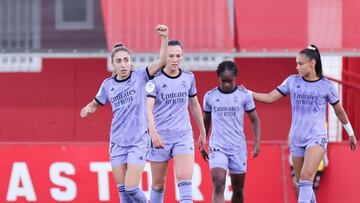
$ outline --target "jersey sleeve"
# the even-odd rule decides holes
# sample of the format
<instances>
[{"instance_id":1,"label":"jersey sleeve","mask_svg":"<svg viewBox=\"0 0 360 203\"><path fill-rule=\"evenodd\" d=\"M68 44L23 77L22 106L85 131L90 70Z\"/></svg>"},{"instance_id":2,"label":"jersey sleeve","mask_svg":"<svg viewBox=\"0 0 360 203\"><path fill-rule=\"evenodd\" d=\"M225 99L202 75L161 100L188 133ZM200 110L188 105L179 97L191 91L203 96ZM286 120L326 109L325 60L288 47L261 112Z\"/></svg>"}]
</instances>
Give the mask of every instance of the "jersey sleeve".
<instances>
[{"instance_id":1,"label":"jersey sleeve","mask_svg":"<svg viewBox=\"0 0 360 203\"><path fill-rule=\"evenodd\" d=\"M327 101L332 105L333 105L337 104L340 100L337 92L334 85L332 84L330 84L329 87L326 97Z\"/></svg>"},{"instance_id":2,"label":"jersey sleeve","mask_svg":"<svg viewBox=\"0 0 360 203\"><path fill-rule=\"evenodd\" d=\"M289 77L282 82L282 84L281 84L276 88L279 92L280 93L284 96L288 95L290 94L290 90L291 76Z\"/></svg>"},{"instance_id":3,"label":"jersey sleeve","mask_svg":"<svg viewBox=\"0 0 360 203\"><path fill-rule=\"evenodd\" d=\"M95 97L95 101L99 103L99 104L103 106L105 104L109 101L108 95L106 91L106 85L105 80L101 85L98 91L98 92Z\"/></svg>"},{"instance_id":4,"label":"jersey sleeve","mask_svg":"<svg viewBox=\"0 0 360 203\"><path fill-rule=\"evenodd\" d=\"M194 75L191 79L191 84L190 88L189 93L188 92L189 97L193 97L197 95L197 91L196 84L195 76Z\"/></svg>"},{"instance_id":5,"label":"jersey sleeve","mask_svg":"<svg viewBox=\"0 0 360 203\"><path fill-rule=\"evenodd\" d=\"M151 97L156 98L158 93L156 85L155 80L149 80L146 85L146 89L147 97Z\"/></svg>"},{"instance_id":6,"label":"jersey sleeve","mask_svg":"<svg viewBox=\"0 0 360 203\"><path fill-rule=\"evenodd\" d=\"M154 78L154 76L151 76L149 72L148 67L141 67L137 69L137 73L141 76L139 77L146 82Z\"/></svg>"},{"instance_id":7,"label":"jersey sleeve","mask_svg":"<svg viewBox=\"0 0 360 203\"><path fill-rule=\"evenodd\" d=\"M256 108L254 100L252 96L248 91L245 95L245 99L244 110L247 112L251 112L255 110Z\"/></svg>"},{"instance_id":8,"label":"jersey sleeve","mask_svg":"<svg viewBox=\"0 0 360 203\"><path fill-rule=\"evenodd\" d=\"M211 107L209 95L209 93L206 93L203 99L203 111L209 113L210 113L212 108Z\"/></svg>"}]
</instances>

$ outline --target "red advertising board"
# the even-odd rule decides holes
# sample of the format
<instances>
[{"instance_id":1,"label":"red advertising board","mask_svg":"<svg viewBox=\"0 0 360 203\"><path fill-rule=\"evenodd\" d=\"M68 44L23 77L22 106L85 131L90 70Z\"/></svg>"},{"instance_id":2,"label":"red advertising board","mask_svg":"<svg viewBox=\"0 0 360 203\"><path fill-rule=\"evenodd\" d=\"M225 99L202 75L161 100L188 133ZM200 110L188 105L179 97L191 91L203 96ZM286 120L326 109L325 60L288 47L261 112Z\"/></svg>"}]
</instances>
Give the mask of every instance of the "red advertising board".
<instances>
[{"instance_id":1,"label":"red advertising board","mask_svg":"<svg viewBox=\"0 0 360 203\"><path fill-rule=\"evenodd\" d=\"M95 142L91 143L62 143L44 144L30 143L22 144L0 143L0 161L1 165L0 176L0 202L78 202L92 202L119 202L117 191L111 172L111 168L108 159L108 144L104 142ZM270 202L283 203L296 202L295 192L290 179L290 172L288 162L288 150L286 144L271 144L261 144L261 155L257 158L248 157L248 168L245 185L245 202L256 203ZM323 176L317 194L317 202L338 203L336 202L356 203L360 202L360 196L356 195L359 190L353 185L360 181L360 176L358 172L360 168L360 157L357 152L351 152L347 144L331 144L328 151L330 163ZM203 161L197 151L193 179L193 196L194 202L211 202L212 186L210 173L207 163ZM165 203L177 202L178 198L172 164L171 162L167 179L165 197ZM149 198L149 190L151 183L151 171L147 163L142 177L141 186L145 193ZM228 203L232 195L230 181L228 176L224 196ZM248 145L249 151L252 145Z\"/></svg>"},{"instance_id":2,"label":"red advertising board","mask_svg":"<svg viewBox=\"0 0 360 203\"><path fill-rule=\"evenodd\" d=\"M107 143L80 143L46 144L6 144L0 145L0 150L1 156L0 161L2 165L0 172L0 202L56 202L60 201L71 202L118 202L118 194L111 173L111 167L108 162ZM255 159L249 157L249 162L245 193L247 194L246 199L250 202L263 202L264 199L271 199L271 202L282 202L284 193L282 185L283 184L282 167L282 150L281 145L267 145L263 147L263 155ZM193 197L195 202L211 202L212 184L209 170L206 162L202 160L198 153L196 155L196 162L194 170L193 183ZM178 197L172 165L171 163L168 175L165 196L165 202L175 202ZM151 183L151 173L149 165L147 163L142 179L141 185L147 196L149 196L149 190ZM258 182L266 179L272 183L267 185L262 184L262 196L255 195L259 188ZM231 199L231 188L229 178L228 179L225 192L226 201ZM263 161L271 157L273 164L266 166ZM266 170L257 170L255 169L266 168ZM269 172L274 175L268 176Z\"/></svg>"}]
</instances>

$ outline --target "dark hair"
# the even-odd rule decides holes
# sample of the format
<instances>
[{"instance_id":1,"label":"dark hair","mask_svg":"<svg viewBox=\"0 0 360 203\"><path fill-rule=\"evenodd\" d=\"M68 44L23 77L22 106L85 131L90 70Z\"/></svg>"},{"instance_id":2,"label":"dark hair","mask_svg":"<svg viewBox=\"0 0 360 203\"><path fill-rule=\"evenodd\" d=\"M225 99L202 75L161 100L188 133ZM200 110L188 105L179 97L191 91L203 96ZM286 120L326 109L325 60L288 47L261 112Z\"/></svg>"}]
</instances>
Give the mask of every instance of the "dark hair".
<instances>
[{"instance_id":1,"label":"dark hair","mask_svg":"<svg viewBox=\"0 0 360 203\"><path fill-rule=\"evenodd\" d=\"M115 43L113 47L113 49L111 53L111 60L113 63L113 58L116 52L117 53L119 51L124 51L128 53L130 56L130 51L121 43Z\"/></svg>"},{"instance_id":2,"label":"dark hair","mask_svg":"<svg viewBox=\"0 0 360 203\"><path fill-rule=\"evenodd\" d=\"M304 49L299 52L299 54L303 54L305 55L312 60L314 59L316 63L315 66L316 75L321 78L323 77L323 72L322 67L321 58L319 50L315 45L311 44L311 45Z\"/></svg>"},{"instance_id":3,"label":"dark hair","mask_svg":"<svg viewBox=\"0 0 360 203\"><path fill-rule=\"evenodd\" d=\"M238 71L237 64L235 62L231 61L224 61L222 62L218 65L218 66L216 71L218 76L222 75L220 74L222 73L226 70L232 71L235 77L236 76L237 76Z\"/></svg>"},{"instance_id":4,"label":"dark hair","mask_svg":"<svg viewBox=\"0 0 360 203\"><path fill-rule=\"evenodd\" d=\"M178 40L169 40L168 42L168 46L180 46L181 48L182 50L183 48L183 47L182 43Z\"/></svg>"},{"instance_id":5,"label":"dark hair","mask_svg":"<svg viewBox=\"0 0 360 203\"><path fill-rule=\"evenodd\" d=\"M117 53L119 51L124 51L128 53L130 56L130 51L121 43L115 43L113 47L113 49L111 53L111 62L113 62L113 58L116 52ZM115 68L112 72L112 76L115 76L116 74Z\"/></svg>"}]
</instances>

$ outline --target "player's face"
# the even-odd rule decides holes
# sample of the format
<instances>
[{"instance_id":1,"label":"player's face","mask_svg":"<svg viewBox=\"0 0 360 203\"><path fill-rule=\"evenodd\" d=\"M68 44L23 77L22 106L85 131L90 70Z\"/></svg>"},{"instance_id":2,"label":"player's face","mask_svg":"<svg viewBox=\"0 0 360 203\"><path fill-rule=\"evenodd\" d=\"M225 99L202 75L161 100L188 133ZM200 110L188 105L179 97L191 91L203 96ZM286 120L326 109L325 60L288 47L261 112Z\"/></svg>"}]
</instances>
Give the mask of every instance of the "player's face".
<instances>
[{"instance_id":1,"label":"player's face","mask_svg":"<svg viewBox=\"0 0 360 203\"><path fill-rule=\"evenodd\" d=\"M124 51L119 51L115 53L113 57L113 65L116 71L116 74L121 78L125 78L129 76L131 69L131 58L128 52Z\"/></svg>"},{"instance_id":2,"label":"player's face","mask_svg":"<svg viewBox=\"0 0 360 203\"><path fill-rule=\"evenodd\" d=\"M168 52L167 65L166 65L170 70L174 71L178 69L180 64L182 60L183 53L182 52L182 48L179 46L169 46L168 48Z\"/></svg>"},{"instance_id":3,"label":"player's face","mask_svg":"<svg viewBox=\"0 0 360 203\"><path fill-rule=\"evenodd\" d=\"M296 59L297 66L296 67L297 70L300 76L305 77L309 76L313 71L315 74L315 60L312 60L304 54L299 54Z\"/></svg>"},{"instance_id":4,"label":"player's face","mask_svg":"<svg viewBox=\"0 0 360 203\"><path fill-rule=\"evenodd\" d=\"M236 77L232 71L226 70L223 72L222 72L218 78L219 78L219 81L221 89L226 92L232 92L234 89L236 85Z\"/></svg>"}]
</instances>

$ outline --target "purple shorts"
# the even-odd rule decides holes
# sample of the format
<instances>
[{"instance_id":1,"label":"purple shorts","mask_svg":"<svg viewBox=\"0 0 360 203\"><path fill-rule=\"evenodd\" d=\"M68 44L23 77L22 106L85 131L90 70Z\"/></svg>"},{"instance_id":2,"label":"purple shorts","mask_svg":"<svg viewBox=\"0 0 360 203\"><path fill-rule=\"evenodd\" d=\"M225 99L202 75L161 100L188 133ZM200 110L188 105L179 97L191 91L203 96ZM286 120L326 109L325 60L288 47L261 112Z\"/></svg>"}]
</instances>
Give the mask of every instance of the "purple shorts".
<instances>
[{"instance_id":1,"label":"purple shorts","mask_svg":"<svg viewBox=\"0 0 360 203\"><path fill-rule=\"evenodd\" d=\"M149 145L143 146L144 147L134 146L120 146L114 143L110 143L110 156L111 166L116 166L129 163L134 164L143 165L143 167L146 163L146 159L149 149Z\"/></svg>"},{"instance_id":2,"label":"purple shorts","mask_svg":"<svg viewBox=\"0 0 360 203\"><path fill-rule=\"evenodd\" d=\"M221 168L225 170L229 170L230 174L239 174L246 173L247 167L247 148L242 149L238 152L229 154L224 151L224 150L212 148L211 147L209 157L209 161L210 169L217 168Z\"/></svg>"},{"instance_id":3,"label":"purple shorts","mask_svg":"<svg viewBox=\"0 0 360 203\"><path fill-rule=\"evenodd\" d=\"M315 137L308 142L307 143L306 145L302 146L298 146L296 145L291 143L290 146L290 152L292 156L300 157L304 157L306 149L309 147L317 145L320 145L324 150L326 153L327 149L328 139L322 136L317 136L319 137Z\"/></svg>"},{"instance_id":4,"label":"purple shorts","mask_svg":"<svg viewBox=\"0 0 360 203\"><path fill-rule=\"evenodd\" d=\"M193 155L194 153L194 143L193 138L191 133L191 136L186 136L186 138L174 143L166 143L165 141L165 145L164 148L157 148L151 147L147 158L149 161L156 162L165 162L171 159L173 156L178 155L190 154Z\"/></svg>"}]
</instances>

